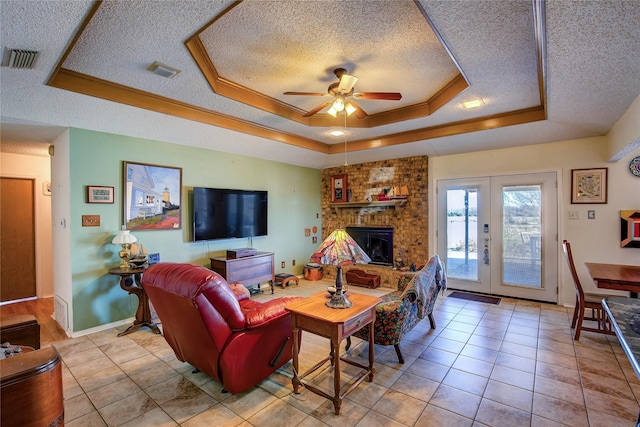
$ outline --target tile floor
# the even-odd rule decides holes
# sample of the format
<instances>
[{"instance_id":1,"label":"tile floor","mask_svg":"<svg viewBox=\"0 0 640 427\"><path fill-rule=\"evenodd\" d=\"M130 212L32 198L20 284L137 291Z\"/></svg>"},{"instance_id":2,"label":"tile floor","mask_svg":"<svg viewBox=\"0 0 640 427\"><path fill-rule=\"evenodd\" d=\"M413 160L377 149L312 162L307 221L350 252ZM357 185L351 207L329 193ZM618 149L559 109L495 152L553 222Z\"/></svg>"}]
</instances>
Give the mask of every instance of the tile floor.
<instances>
[{"instance_id":1,"label":"tile floor","mask_svg":"<svg viewBox=\"0 0 640 427\"><path fill-rule=\"evenodd\" d=\"M163 338L144 329L120 338L115 336L123 327L54 343L63 358L65 421L66 426L305 426L448 426L634 426L639 410L640 384L615 337L583 332L580 342L573 342L569 326L571 310L553 305L504 298L498 306L440 296L434 313L438 329L430 331L428 321L423 321L400 344L406 363L398 364L393 347L376 347L376 375L373 382L363 381L343 402L341 416L335 416L331 402L304 389L297 395L292 393L290 363L254 388L237 395L223 394L220 385L202 373L192 373L192 367L177 360ZM302 371L324 358L328 351L328 340L304 333L300 358ZM295 294L308 295L322 289L327 283L301 280L300 285L276 289L276 296ZM311 380L320 387L332 388L331 367L319 371ZM356 339L348 357L366 359L367 344ZM391 290L356 288L357 293L383 294ZM343 380L348 381L356 368L343 364ZM269 293L253 296L259 299L273 298Z\"/></svg>"}]
</instances>

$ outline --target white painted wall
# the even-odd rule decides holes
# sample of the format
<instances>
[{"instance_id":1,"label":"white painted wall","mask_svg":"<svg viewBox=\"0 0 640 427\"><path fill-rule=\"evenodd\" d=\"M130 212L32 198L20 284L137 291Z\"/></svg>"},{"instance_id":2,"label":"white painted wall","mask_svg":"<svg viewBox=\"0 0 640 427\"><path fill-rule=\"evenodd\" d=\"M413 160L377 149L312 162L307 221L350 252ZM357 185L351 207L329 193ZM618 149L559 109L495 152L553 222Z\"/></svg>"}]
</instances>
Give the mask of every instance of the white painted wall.
<instances>
[{"instance_id":1,"label":"white painted wall","mask_svg":"<svg viewBox=\"0 0 640 427\"><path fill-rule=\"evenodd\" d=\"M429 182L432 189L436 189L436 183L438 179L496 175L500 174L549 171L559 171L559 239L558 243L559 259L559 304L573 306L575 298L572 281L562 254L561 242L564 238L571 243L577 270L586 292L595 292L596 288L583 262L597 262L640 265L640 248L620 248L620 209L640 209L640 179L631 174L628 166L631 159L640 154L640 149L634 150L616 163L607 162L609 150L606 137L592 138L513 148L429 158ZM574 205L570 204L571 169L597 168L608 167L608 204ZM436 224L436 191L430 191L429 202L430 236L435 236ZM580 220L568 220L570 210L579 212ZM436 253L436 238L431 238L430 243L430 253ZM595 210L596 218L592 220L587 219L587 210Z\"/></svg>"},{"instance_id":2,"label":"white painted wall","mask_svg":"<svg viewBox=\"0 0 640 427\"><path fill-rule=\"evenodd\" d=\"M72 294L72 272L70 256L71 252L70 211L70 150L69 131L68 129L53 142L55 153L51 159L52 167L51 177L53 194L52 199L53 247L53 257L54 267L53 274L55 286L55 297L65 302L68 307L68 313L54 313L56 319L60 325L67 322L68 326L65 330L69 336L73 329ZM63 315L67 318L66 322L61 322L59 317Z\"/></svg>"},{"instance_id":3,"label":"white painted wall","mask_svg":"<svg viewBox=\"0 0 640 427\"><path fill-rule=\"evenodd\" d=\"M43 185L51 180L51 163L49 157L34 156L21 154L0 153L0 173L4 177L30 179L34 179L35 239L36 294L39 299L53 296L53 268L52 249L51 196L43 194Z\"/></svg>"}]
</instances>

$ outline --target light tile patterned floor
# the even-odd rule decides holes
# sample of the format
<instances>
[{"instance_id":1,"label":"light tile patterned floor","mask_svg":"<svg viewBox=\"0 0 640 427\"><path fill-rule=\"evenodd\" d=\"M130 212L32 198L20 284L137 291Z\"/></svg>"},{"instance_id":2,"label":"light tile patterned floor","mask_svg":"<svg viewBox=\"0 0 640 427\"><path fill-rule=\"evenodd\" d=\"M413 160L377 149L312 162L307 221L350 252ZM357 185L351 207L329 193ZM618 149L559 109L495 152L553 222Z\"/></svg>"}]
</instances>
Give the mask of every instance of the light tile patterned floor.
<instances>
[{"instance_id":1,"label":"light tile patterned floor","mask_svg":"<svg viewBox=\"0 0 640 427\"><path fill-rule=\"evenodd\" d=\"M278 426L386 426L634 426L639 410L640 384L615 337L583 332L579 342L574 342L569 326L571 310L553 305L504 298L498 306L440 296L434 312L438 329L430 331L428 321L421 322L400 344L406 363L399 365L393 347L376 347L376 375L373 382L364 381L343 402L341 416L335 416L330 401L304 390L298 395L293 394L291 385L292 367L290 362L256 387L237 395L223 394L220 385L202 373L193 374L191 366L178 361L164 339L144 329L120 338L115 335L124 328L108 330L54 344L63 358L65 417L66 426ZM328 340L303 333L300 370L305 370L327 355ZM300 285L276 289L276 295L308 295L321 289L328 283L301 280ZM332 389L331 368L327 367L311 379L317 386ZM365 362L367 344L354 338L354 344L347 356ZM354 287L353 291L378 295L391 291L384 288L373 290ZM352 366L342 367L345 383L358 372ZM271 299L271 294L253 296L258 299Z\"/></svg>"}]
</instances>

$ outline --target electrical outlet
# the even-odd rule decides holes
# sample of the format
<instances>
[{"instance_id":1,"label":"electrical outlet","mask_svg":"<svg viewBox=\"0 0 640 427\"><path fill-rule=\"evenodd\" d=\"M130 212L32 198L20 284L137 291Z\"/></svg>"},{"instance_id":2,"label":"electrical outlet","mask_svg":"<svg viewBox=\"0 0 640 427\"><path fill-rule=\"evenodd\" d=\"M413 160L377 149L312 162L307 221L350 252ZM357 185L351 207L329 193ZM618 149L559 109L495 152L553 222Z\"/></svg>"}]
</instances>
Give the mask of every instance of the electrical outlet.
<instances>
[{"instance_id":1,"label":"electrical outlet","mask_svg":"<svg viewBox=\"0 0 640 427\"><path fill-rule=\"evenodd\" d=\"M83 227L94 226L100 226L100 215L82 215L82 225Z\"/></svg>"},{"instance_id":2,"label":"electrical outlet","mask_svg":"<svg viewBox=\"0 0 640 427\"><path fill-rule=\"evenodd\" d=\"M282 261L281 264L281 268L285 268L285 261Z\"/></svg>"},{"instance_id":3,"label":"electrical outlet","mask_svg":"<svg viewBox=\"0 0 640 427\"><path fill-rule=\"evenodd\" d=\"M588 213L588 219L595 219L596 215L595 217L595 210L589 210L587 211Z\"/></svg>"}]
</instances>

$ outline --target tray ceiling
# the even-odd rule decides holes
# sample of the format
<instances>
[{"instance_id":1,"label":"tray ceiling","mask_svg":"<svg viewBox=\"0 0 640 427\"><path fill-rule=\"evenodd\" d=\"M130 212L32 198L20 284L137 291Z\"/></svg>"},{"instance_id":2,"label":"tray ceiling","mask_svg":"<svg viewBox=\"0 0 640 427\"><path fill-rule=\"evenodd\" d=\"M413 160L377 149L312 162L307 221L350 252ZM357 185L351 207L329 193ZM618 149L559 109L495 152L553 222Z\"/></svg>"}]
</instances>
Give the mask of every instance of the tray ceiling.
<instances>
[{"instance_id":1,"label":"tray ceiling","mask_svg":"<svg viewBox=\"0 0 640 427\"><path fill-rule=\"evenodd\" d=\"M113 102L168 116L257 136L277 143L299 155L307 150L331 157L344 151L369 153L362 160L383 157L422 154L435 155L586 137L605 134L640 92L638 69L640 3L621 0L604 2L504 0L491 2L414 0L190 1L34 2L29 12L35 16L60 16L48 33L58 35L58 53L44 52L35 65L45 67L45 83L49 87ZM302 116L328 98L284 95L286 91L323 92L337 79L332 70L341 66L357 77L356 92L401 92L401 101L357 99L358 104L370 115L366 119L347 118L346 137L332 137L329 131L346 128L344 116L331 117L323 111L307 119ZM23 17L20 2L3 2L3 39L10 43L28 38L17 33L31 29L32 44L18 47L46 46L44 29L39 41L37 23ZM171 80L151 73L147 68L157 61L181 70ZM29 119L3 100L3 117ZM484 103L476 109L464 109L460 102L480 98ZM14 70L3 69L3 93L12 82ZM54 120L40 124L65 126Z\"/></svg>"}]
</instances>

